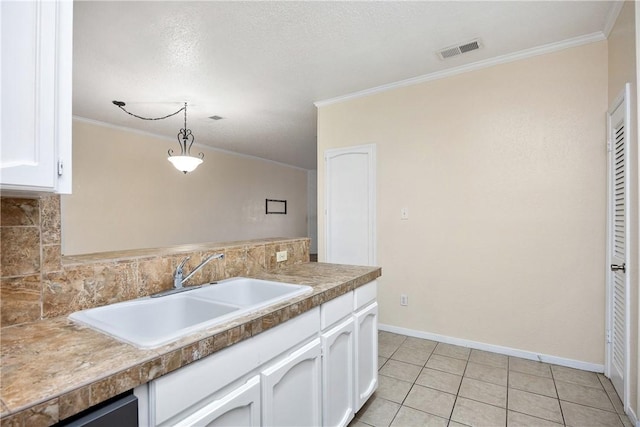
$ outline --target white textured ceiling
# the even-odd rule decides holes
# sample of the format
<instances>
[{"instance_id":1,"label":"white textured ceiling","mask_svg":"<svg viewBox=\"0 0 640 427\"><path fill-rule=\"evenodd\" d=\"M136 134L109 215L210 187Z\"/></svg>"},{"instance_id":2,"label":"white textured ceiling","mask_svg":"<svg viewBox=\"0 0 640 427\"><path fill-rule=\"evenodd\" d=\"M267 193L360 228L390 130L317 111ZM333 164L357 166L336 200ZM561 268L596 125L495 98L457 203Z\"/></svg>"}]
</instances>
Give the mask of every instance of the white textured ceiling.
<instances>
[{"instance_id":1,"label":"white textured ceiling","mask_svg":"<svg viewBox=\"0 0 640 427\"><path fill-rule=\"evenodd\" d=\"M178 109L185 100L189 102L188 123L198 143L272 160L308 169L316 169L316 110L314 102L572 38L603 31L615 3L593 1L401 2L96 2L75 1L74 6L74 115L173 138L182 125L182 115L159 121L147 122L130 117L111 104L111 100L123 100L132 112L145 116L162 116ZM437 59L436 50L480 37L485 48L445 61ZM213 115L223 116L225 120L215 121L206 118ZM177 144L169 143L160 149L177 148Z\"/></svg>"}]
</instances>

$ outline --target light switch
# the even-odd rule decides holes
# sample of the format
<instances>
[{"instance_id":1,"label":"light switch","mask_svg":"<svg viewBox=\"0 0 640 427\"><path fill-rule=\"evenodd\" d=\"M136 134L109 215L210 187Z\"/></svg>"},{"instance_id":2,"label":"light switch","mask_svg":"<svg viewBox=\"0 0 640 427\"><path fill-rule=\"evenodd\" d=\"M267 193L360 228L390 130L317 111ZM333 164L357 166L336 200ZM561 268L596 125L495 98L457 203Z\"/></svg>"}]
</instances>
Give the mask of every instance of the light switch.
<instances>
[{"instance_id":1,"label":"light switch","mask_svg":"<svg viewBox=\"0 0 640 427\"><path fill-rule=\"evenodd\" d=\"M407 207L403 207L402 209L401 207L401 220L408 220L409 218L409 212Z\"/></svg>"}]
</instances>

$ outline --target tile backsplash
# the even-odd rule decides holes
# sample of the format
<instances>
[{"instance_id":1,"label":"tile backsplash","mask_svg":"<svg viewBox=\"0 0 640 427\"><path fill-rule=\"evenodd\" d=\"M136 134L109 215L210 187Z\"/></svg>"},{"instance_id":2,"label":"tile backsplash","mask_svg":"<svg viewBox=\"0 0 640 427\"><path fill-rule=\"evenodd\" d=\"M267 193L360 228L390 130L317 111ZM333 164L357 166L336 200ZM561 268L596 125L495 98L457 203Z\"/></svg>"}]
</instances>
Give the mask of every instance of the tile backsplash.
<instances>
[{"instance_id":1,"label":"tile backsplash","mask_svg":"<svg viewBox=\"0 0 640 427\"><path fill-rule=\"evenodd\" d=\"M60 198L54 195L37 199L1 198L0 227L0 326L7 326L65 315L75 311L127 300L170 289L173 285L173 272L180 261L187 256L191 257L184 270L189 272L210 254L225 253L224 259L211 261L186 284L198 284L233 277L256 274L262 271L273 271L285 266L309 261L309 238L275 238L237 242L185 245L156 249L113 252L66 257L61 255ZM288 261L276 263L276 251L288 251Z\"/></svg>"}]
</instances>

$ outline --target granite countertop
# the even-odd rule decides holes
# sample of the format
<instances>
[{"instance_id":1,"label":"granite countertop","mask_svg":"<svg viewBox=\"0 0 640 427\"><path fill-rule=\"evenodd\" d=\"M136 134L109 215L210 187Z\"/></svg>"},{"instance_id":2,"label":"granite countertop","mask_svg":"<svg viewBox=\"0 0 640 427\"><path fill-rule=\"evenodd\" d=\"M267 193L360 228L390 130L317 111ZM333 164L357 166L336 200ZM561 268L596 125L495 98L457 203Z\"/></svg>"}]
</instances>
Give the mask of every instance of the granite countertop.
<instances>
[{"instance_id":1,"label":"granite countertop","mask_svg":"<svg viewBox=\"0 0 640 427\"><path fill-rule=\"evenodd\" d=\"M295 264L279 271L261 273L252 277L312 286L312 293L297 297L232 321L194 333L170 344L153 349L139 349L87 327L76 324L64 317L7 327L0 330L0 401L2 425L46 426L76 414L92 406L266 330L375 279L381 275L381 269L377 267L350 266L319 263Z\"/></svg>"}]
</instances>

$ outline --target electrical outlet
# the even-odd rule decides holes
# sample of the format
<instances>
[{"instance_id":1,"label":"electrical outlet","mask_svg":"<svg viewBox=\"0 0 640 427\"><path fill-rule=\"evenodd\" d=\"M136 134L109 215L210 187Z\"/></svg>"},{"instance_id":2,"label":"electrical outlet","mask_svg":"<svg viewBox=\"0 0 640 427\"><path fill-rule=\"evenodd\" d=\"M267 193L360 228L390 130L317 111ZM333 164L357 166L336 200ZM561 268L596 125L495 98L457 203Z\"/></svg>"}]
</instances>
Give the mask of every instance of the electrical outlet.
<instances>
[{"instance_id":1,"label":"electrical outlet","mask_svg":"<svg viewBox=\"0 0 640 427\"><path fill-rule=\"evenodd\" d=\"M276 261L278 262L282 262L287 260L287 251L280 251L276 253Z\"/></svg>"},{"instance_id":2,"label":"electrical outlet","mask_svg":"<svg viewBox=\"0 0 640 427\"><path fill-rule=\"evenodd\" d=\"M408 296L405 294L401 294L400 299L400 305L403 306L408 306Z\"/></svg>"}]
</instances>

